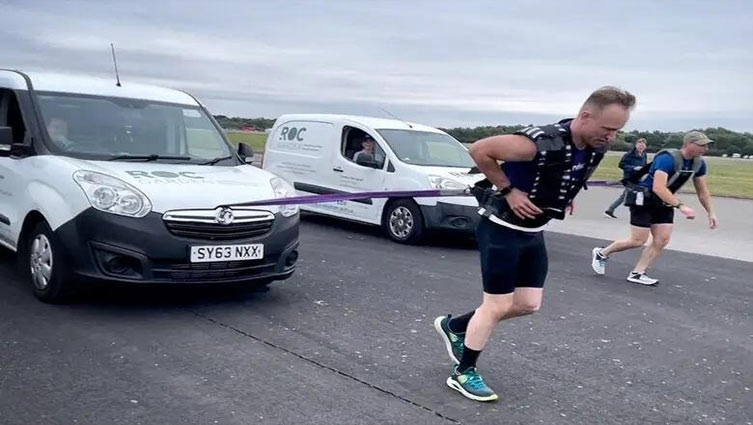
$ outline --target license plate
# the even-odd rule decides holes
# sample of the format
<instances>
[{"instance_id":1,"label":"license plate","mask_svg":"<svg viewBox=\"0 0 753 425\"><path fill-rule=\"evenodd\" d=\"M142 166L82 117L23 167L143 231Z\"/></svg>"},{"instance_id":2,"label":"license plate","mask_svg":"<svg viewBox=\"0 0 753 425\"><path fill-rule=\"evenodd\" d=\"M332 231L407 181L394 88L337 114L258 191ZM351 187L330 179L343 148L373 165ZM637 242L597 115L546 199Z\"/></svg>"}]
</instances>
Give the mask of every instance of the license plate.
<instances>
[{"instance_id":1,"label":"license plate","mask_svg":"<svg viewBox=\"0 0 753 425\"><path fill-rule=\"evenodd\" d=\"M262 259L264 255L264 244L246 244L244 245L224 245L202 246L192 246L190 253L190 261L193 263L230 261L249 260Z\"/></svg>"}]
</instances>

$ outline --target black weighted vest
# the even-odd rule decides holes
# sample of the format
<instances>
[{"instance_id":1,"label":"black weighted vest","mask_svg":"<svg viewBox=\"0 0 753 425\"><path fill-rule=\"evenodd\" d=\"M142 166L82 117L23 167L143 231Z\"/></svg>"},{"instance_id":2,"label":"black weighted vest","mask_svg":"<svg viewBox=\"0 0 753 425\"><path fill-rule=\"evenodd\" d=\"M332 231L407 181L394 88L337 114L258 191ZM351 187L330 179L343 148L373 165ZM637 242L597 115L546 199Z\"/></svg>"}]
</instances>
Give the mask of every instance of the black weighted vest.
<instances>
[{"instance_id":1,"label":"black weighted vest","mask_svg":"<svg viewBox=\"0 0 753 425\"><path fill-rule=\"evenodd\" d=\"M572 162L572 152L575 148L568 133L559 124L539 127L543 134L539 134L534 141L537 151L533 161L536 165L533 186L528 195L529 199L544 211L534 219L522 219L514 214L505 200L492 186L488 179L478 182L471 191L479 202L479 213L487 217L493 215L509 224L532 229L540 227L553 218L561 220L565 218L565 211L598 166L604 155L604 151L597 151L589 147L585 163L586 169L582 175L582 179L577 181L571 178ZM504 163L501 168L504 172Z\"/></svg>"}]
</instances>

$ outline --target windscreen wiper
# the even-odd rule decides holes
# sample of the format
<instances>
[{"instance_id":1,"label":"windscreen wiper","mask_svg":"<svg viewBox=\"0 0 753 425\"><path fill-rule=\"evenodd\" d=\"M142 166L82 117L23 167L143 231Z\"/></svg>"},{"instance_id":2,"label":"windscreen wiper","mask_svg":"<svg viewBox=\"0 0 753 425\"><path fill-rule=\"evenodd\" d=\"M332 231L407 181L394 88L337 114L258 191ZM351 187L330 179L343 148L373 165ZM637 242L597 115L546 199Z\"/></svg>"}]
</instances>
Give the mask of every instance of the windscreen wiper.
<instances>
[{"instance_id":1,"label":"windscreen wiper","mask_svg":"<svg viewBox=\"0 0 753 425\"><path fill-rule=\"evenodd\" d=\"M225 160L226 160L234 158L233 154L228 156L214 158L205 162L200 163L197 165L214 165L219 162Z\"/></svg>"},{"instance_id":2,"label":"windscreen wiper","mask_svg":"<svg viewBox=\"0 0 753 425\"><path fill-rule=\"evenodd\" d=\"M190 161L192 157L186 156L179 156L159 155L155 154L145 155L131 155L125 154L123 155L118 155L108 158L109 161L125 159L134 160L139 160L147 162L151 161L162 160L177 160Z\"/></svg>"}]
</instances>

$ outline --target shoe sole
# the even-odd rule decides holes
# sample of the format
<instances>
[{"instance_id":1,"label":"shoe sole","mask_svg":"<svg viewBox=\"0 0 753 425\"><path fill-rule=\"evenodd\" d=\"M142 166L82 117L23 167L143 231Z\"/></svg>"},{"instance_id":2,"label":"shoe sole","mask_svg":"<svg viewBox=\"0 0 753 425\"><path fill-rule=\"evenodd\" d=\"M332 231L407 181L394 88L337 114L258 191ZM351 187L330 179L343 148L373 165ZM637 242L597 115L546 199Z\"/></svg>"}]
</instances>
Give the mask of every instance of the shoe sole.
<instances>
[{"instance_id":1,"label":"shoe sole","mask_svg":"<svg viewBox=\"0 0 753 425\"><path fill-rule=\"evenodd\" d=\"M636 280L632 280L628 278L626 280L629 282L636 284L638 284L644 286L657 286L659 283L659 281L657 281L653 283L647 283Z\"/></svg>"},{"instance_id":2,"label":"shoe sole","mask_svg":"<svg viewBox=\"0 0 753 425\"><path fill-rule=\"evenodd\" d=\"M468 392L456 381L451 378L453 377L447 377L446 383L449 387L461 393L465 397L475 401L486 402L494 401L498 400L498 395L496 394L484 397L474 395Z\"/></svg>"},{"instance_id":3,"label":"shoe sole","mask_svg":"<svg viewBox=\"0 0 753 425\"><path fill-rule=\"evenodd\" d=\"M603 213L603 216L611 219L615 219L617 218L616 216L612 216L606 213Z\"/></svg>"},{"instance_id":4,"label":"shoe sole","mask_svg":"<svg viewBox=\"0 0 753 425\"><path fill-rule=\"evenodd\" d=\"M601 272L594 267L593 262L597 260L596 259L597 252L601 249L597 247L592 250L592 268L594 272L598 275L602 276L605 275L605 271Z\"/></svg>"},{"instance_id":5,"label":"shoe sole","mask_svg":"<svg viewBox=\"0 0 753 425\"><path fill-rule=\"evenodd\" d=\"M455 356L452 349L452 344L451 342L443 330L441 326L441 321L447 316L438 316L434 321L434 328L440 335L445 344L447 352L450 358L455 364L459 364L460 362Z\"/></svg>"}]
</instances>

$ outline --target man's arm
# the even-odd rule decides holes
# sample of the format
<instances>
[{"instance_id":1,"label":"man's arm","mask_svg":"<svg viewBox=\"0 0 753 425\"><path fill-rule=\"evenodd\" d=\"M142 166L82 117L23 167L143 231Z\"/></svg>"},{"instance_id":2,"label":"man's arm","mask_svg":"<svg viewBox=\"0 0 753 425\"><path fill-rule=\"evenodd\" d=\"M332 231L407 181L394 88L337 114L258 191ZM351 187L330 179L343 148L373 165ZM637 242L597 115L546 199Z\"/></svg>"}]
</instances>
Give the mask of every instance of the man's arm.
<instances>
[{"instance_id":1,"label":"man's arm","mask_svg":"<svg viewBox=\"0 0 753 425\"><path fill-rule=\"evenodd\" d=\"M534 159L536 152L536 146L532 141L522 136L514 135L500 135L482 139L472 144L469 151L470 155L477 165L480 171L483 172L490 181L499 188L504 188L511 183L499 166L498 161L530 161Z\"/></svg>"},{"instance_id":2,"label":"man's arm","mask_svg":"<svg viewBox=\"0 0 753 425\"><path fill-rule=\"evenodd\" d=\"M714 230L718 225L718 220L714 211L713 206L711 202L710 195L710 190L709 192L705 176L701 176L693 179L693 181L697 194L699 200L706 211L707 211L709 220L709 227Z\"/></svg>"},{"instance_id":3,"label":"man's arm","mask_svg":"<svg viewBox=\"0 0 753 425\"><path fill-rule=\"evenodd\" d=\"M694 210L681 202L667 187L668 173L665 171L657 169L654 173L652 190L662 201L676 208L679 204L679 210L690 219L694 218L695 214Z\"/></svg>"},{"instance_id":4,"label":"man's arm","mask_svg":"<svg viewBox=\"0 0 753 425\"><path fill-rule=\"evenodd\" d=\"M502 189L510 185L510 181L499 166L498 161L532 161L536 154L536 147L534 143L525 137L516 135L501 135L482 139L472 144L469 153L481 172L498 188ZM515 188L506 195L506 200L515 214L522 218L531 218L543 212L529 200L526 193Z\"/></svg>"}]
</instances>

